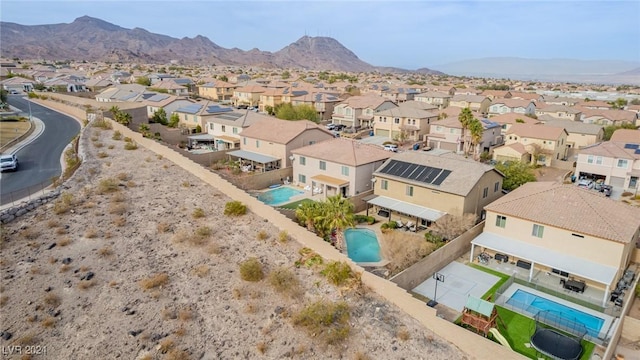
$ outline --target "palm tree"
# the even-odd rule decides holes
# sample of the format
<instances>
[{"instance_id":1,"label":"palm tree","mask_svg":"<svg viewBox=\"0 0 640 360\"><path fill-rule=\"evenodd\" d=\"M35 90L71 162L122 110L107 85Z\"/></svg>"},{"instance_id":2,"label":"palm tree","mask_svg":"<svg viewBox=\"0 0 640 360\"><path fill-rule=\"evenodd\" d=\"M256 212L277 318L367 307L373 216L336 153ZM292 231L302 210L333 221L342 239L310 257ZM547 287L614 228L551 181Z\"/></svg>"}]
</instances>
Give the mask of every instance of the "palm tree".
<instances>
[{"instance_id":1,"label":"palm tree","mask_svg":"<svg viewBox=\"0 0 640 360\"><path fill-rule=\"evenodd\" d=\"M481 140L482 140L484 129L482 124L479 120L474 118L472 122L469 124L468 129L470 133L471 141L471 146L474 152L474 160L478 154L477 147Z\"/></svg>"},{"instance_id":2,"label":"palm tree","mask_svg":"<svg viewBox=\"0 0 640 360\"><path fill-rule=\"evenodd\" d=\"M474 119L473 115L469 107L463 109L459 115L458 119L462 126L462 132L463 150L466 156L468 154L467 146L466 131L471 123Z\"/></svg>"},{"instance_id":3,"label":"palm tree","mask_svg":"<svg viewBox=\"0 0 640 360\"><path fill-rule=\"evenodd\" d=\"M335 230L336 234L336 242L335 247L341 251L344 249L344 237L343 232L346 228L355 226L354 213L353 215L354 206L351 202L340 195L337 195L328 197L325 203L325 215L324 213L325 224L331 231Z\"/></svg>"},{"instance_id":4,"label":"palm tree","mask_svg":"<svg viewBox=\"0 0 640 360\"><path fill-rule=\"evenodd\" d=\"M319 203L315 202L305 202L301 204L295 211L296 217L299 223L304 224L309 231L314 231L315 227L315 221L319 214Z\"/></svg>"}]
</instances>

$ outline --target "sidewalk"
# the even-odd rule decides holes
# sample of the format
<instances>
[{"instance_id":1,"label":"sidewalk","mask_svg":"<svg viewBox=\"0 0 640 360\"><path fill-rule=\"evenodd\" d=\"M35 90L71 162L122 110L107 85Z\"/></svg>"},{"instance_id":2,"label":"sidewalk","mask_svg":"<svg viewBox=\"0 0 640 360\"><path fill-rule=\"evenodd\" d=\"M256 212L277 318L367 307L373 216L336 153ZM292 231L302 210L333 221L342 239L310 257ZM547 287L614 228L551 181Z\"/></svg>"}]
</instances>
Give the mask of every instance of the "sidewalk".
<instances>
[{"instance_id":1,"label":"sidewalk","mask_svg":"<svg viewBox=\"0 0 640 360\"><path fill-rule=\"evenodd\" d=\"M15 144L3 151L5 153L10 154L14 154L24 147L31 143L41 135L44 130L45 126L43 122L39 118L32 117L32 124L34 127L34 129L30 135L21 141Z\"/></svg>"}]
</instances>

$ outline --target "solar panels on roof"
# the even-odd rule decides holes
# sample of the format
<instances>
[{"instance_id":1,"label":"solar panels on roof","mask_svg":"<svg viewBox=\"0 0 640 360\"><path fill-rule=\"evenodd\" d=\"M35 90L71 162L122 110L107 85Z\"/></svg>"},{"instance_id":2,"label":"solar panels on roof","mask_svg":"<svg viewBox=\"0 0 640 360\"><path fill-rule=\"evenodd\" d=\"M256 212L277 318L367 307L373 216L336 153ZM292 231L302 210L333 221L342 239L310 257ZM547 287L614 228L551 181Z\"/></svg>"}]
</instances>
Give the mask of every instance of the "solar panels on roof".
<instances>
[{"instance_id":1,"label":"solar panels on roof","mask_svg":"<svg viewBox=\"0 0 640 360\"><path fill-rule=\"evenodd\" d=\"M222 107L218 105L210 105L212 106L208 106L206 112L209 113L219 113L228 112L232 111L232 109L227 107Z\"/></svg>"},{"instance_id":2,"label":"solar panels on roof","mask_svg":"<svg viewBox=\"0 0 640 360\"><path fill-rule=\"evenodd\" d=\"M146 100L154 102L159 102L169 98L169 95L163 94L155 94Z\"/></svg>"},{"instance_id":3,"label":"solar panels on roof","mask_svg":"<svg viewBox=\"0 0 640 360\"><path fill-rule=\"evenodd\" d=\"M192 104L185 106L178 109L175 111L193 114L197 113L202 107L202 105L198 104Z\"/></svg>"},{"instance_id":4,"label":"solar panels on roof","mask_svg":"<svg viewBox=\"0 0 640 360\"><path fill-rule=\"evenodd\" d=\"M395 160L391 160L385 167L380 170L380 172L386 174L424 183L438 186L450 175L451 171L444 169L411 163Z\"/></svg>"},{"instance_id":5,"label":"solar panels on roof","mask_svg":"<svg viewBox=\"0 0 640 360\"><path fill-rule=\"evenodd\" d=\"M624 148L627 149L638 149L640 148L640 144L636 144L628 143L624 145Z\"/></svg>"},{"instance_id":6,"label":"solar panels on roof","mask_svg":"<svg viewBox=\"0 0 640 360\"><path fill-rule=\"evenodd\" d=\"M634 152L634 154L640 154L640 149L636 149Z\"/></svg>"},{"instance_id":7,"label":"solar panels on roof","mask_svg":"<svg viewBox=\"0 0 640 360\"><path fill-rule=\"evenodd\" d=\"M243 116L242 114L238 113L228 113L221 115L217 116L217 118L223 119L225 120L234 121Z\"/></svg>"}]
</instances>

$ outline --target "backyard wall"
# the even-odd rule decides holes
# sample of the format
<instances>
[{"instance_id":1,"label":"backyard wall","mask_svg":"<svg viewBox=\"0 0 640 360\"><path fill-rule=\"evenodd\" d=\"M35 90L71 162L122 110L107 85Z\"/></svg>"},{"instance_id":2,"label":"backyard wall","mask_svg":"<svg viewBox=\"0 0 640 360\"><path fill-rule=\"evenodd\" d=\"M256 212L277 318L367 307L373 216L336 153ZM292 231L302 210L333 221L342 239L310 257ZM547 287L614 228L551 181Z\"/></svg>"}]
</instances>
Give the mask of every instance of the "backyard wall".
<instances>
[{"instance_id":1,"label":"backyard wall","mask_svg":"<svg viewBox=\"0 0 640 360\"><path fill-rule=\"evenodd\" d=\"M372 190L367 190L369 191L361 192L360 194L350 197L349 199L354 205L354 212L357 213L366 210L367 203L362 199L366 197L367 196L371 195L375 192Z\"/></svg>"},{"instance_id":2,"label":"backyard wall","mask_svg":"<svg viewBox=\"0 0 640 360\"><path fill-rule=\"evenodd\" d=\"M390 280L408 292L429 278L437 271L464 254L470 250L472 240L481 233L484 228L484 220L466 232L430 254L422 260L393 277Z\"/></svg>"},{"instance_id":3,"label":"backyard wall","mask_svg":"<svg viewBox=\"0 0 640 360\"><path fill-rule=\"evenodd\" d=\"M640 276L636 276L635 280L631 286L627 299L623 305L618 324L611 337L609 344L606 349L604 354L603 359L612 359L616 353L617 344L619 343L620 339L624 333L634 330L638 325L638 320L634 319L627 324L627 319L632 319L627 316L633 303L630 299L634 295L633 291L640 281ZM638 271L638 268L636 268L636 275Z\"/></svg>"},{"instance_id":4,"label":"backyard wall","mask_svg":"<svg viewBox=\"0 0 640 360\"><path fill-rule=\"evenodd\" d=\"M525 357L506 348L494 342L477 335L439 317L435 309L427 306L421 301L415 298L392 282L367 272L318 236L295 223L273 208L263 203L219 176L185 157L176 151L150 139L145 138L141 135L118 123L111 121L114 130L118 130L125 136L129 137L140 145L172 162L233 199L247 205L248 209L288 234L303 246L311 248L327 261L342 261L348 263L354 271L361 273L364 285L390 303L398 307L421 323L427 331L431 331L465 352L472 358L483 359L526 359ZM459 248L467 247L474 236L469 235L461 240L462 244L454 245L450 244L442 248L461 246ZM482 229L482 223L469 231L479 233ZM452 259L459 255L451 255Z\"/></svg>"},{"instance_id":5,"label":"backyard wall","mask_svg":"<svg viewBox=\"0 0 640 360\"><path fill-rule=\"evenodd\" d=\"M231 181L239 188L245 190L258 190L267 188L271 185L283 183L283 179L289 178L291 180L293 176L293 169L290 167L264 172L265 173L256 172L242 176L235 177L228 179Z\"/></svg>"}]
</instances>

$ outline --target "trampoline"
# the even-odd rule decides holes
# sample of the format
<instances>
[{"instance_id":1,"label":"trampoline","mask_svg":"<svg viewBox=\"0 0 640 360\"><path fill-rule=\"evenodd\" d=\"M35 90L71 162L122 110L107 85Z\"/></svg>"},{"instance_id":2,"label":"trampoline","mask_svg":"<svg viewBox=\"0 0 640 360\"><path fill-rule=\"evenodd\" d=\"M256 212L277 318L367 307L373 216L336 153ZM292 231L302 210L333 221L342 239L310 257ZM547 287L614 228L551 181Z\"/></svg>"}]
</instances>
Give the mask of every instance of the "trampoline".
<instances>
[{"instance_id":1,"label":"trampoline","mask_svg":"<svg viewBox=\"0 0 640 360\"><path fill-rule=\"evenodd\" d=\"M578 321L571 321L562 317L559 313L552 311L540 311L534 316L535 324L535 330L530 339L531 346L540 353L552 359L563 360L575 360L579 359L583 351L581 341L587 332L586 326ZM554 328L562 329L562 332L555 330Z\"/></svg>"},{"instance_id":2,"label":"trampoline","mask_svg":"<svg viewBox=\"0 0 640 360\"><path fill-rule=\"evenodd\" d=\"M571 337L562 334L554 330L542 328L537 328L530 340L531 345L539 352L551 358L556 359L568 360L579 359L582 353L582 347L580 341Z\"/></svg>"}]
</instances>

